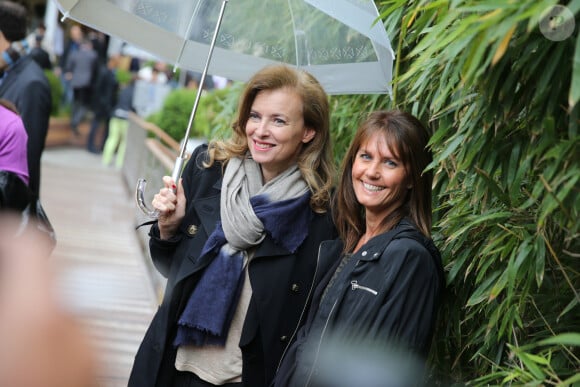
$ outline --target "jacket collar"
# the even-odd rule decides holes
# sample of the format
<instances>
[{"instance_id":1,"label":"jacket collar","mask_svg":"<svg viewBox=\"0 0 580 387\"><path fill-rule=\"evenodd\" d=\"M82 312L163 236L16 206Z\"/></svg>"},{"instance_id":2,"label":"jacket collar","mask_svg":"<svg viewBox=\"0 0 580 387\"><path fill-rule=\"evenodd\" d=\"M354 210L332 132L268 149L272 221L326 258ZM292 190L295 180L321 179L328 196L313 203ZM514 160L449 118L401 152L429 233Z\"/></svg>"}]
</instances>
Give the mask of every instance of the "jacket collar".
<instances>
[{"instance_id":1,"label":"jacket collar","mask_svg":"<svg viewBox=\"0 0 580 387\"><path fill-rule=\"evenodd\" d=\"M365 261L373 261L379 259L380 257L388 246L388 241L397 238L399 234L406 232L417 232L416 228L412 224L408 219L405 218L392 229L376 236L371 239L357 251L354 255L358 260Z\"/></svg>"},{"instance_id":2,"label":"jacket collar","mask_svg":"<svg viewBox=\"0 0 580 387\"><path fill-rule=\"evenodd\" d=\"M26 56L21 58L8 69L6 71L0 83L0 94L9 87L13 83L17 82L18 78L18 74L22 72L26 65L31 59L29 56Z\"/></svg>"}]
</instances>

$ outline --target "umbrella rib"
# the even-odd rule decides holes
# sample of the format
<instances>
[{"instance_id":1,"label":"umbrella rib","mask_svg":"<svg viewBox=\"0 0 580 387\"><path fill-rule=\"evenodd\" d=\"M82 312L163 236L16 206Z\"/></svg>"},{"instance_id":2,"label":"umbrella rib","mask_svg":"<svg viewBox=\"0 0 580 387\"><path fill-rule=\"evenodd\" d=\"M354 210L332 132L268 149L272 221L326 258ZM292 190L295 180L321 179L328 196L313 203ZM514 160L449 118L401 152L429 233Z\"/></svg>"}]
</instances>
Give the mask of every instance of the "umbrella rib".
<instances>
[{"instance_id":1,"label":"umbrella rib","mask_svg":"<svg viewBox=\"0 0 580 387\"><path fill-rule=\"evenodd\" d=\"M179 155L177 158L172 174L172 178L176 181L179 179L185 158L185 153L189 136L193 121L195 117L201 94L203 90L203 86L208 70L213 51L217 38L218 33L221 25L228 0L223 0L218 18L210 45L208 54L204 68L202 72L199 86L196 95L195 101L190 116L185 134L185 137L182 142Z\"/></svg>"},{"instance_id":2,"label":"umbrella rib","mask_svg":"<svg viewBox=\"0 0 580 387\"><path fill-rule=\"evenodd\" d=\"M60 20L61 23L65 21L69 16L73 10L77 5L79 1L80 0L76 0L70 9L63 13L63 15Z\"/></svg>"},{"instance_id":3,"label":"umbrella rib","mask_svg":"<svg viewBox=\"0 0 580 387\"><path fill-rule=\"evenodd\" d=\"M184 50L189 37L194 18L196 16L201 2L197 2L196 9L192 12L191 17L186 30L183 42L181 46L177 57L175 63L173 71L175 72L180 66L180 62L183 55Z\"/></svg>"},{"instance_id":4,"label":"umbrella rib","mask_svg":"<svg viewBox=\"0 0 580 387\"><path fill-rule=\"evenodd\" d=\"M298 45L298 41L296 31L296 26L294 14L291 2L291 0L287 0L289 10L292 23L292 27L294 31L293 38L294 36L295 46L295 62L298 68L299 67L300 67L299 55L298 50L299 50Z\"/></svg>"}]
</instances>

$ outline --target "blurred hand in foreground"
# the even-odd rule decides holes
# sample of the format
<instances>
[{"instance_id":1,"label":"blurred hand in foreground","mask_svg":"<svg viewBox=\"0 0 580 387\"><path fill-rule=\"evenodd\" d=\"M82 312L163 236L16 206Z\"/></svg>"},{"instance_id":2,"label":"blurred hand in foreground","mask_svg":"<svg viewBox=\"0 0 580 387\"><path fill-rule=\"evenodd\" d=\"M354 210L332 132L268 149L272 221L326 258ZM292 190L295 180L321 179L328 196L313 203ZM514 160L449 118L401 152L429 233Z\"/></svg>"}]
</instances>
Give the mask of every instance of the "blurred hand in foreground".
<instances>
[{"instance_id":1,"label":"blurred hand in foreground","mask_svg":"<svg viewBox=\"0 0 580 387\"><path fill-rule=\"evenodd\" d=\"M19 230L20 224L17 219L4 215L0 215L0 344L0 386L7 387L84 387L95 386L96 359L81 322L60 303L49 258L51 250L50 242L45 236L33 229Z\"/></svg>"}]
</instances>

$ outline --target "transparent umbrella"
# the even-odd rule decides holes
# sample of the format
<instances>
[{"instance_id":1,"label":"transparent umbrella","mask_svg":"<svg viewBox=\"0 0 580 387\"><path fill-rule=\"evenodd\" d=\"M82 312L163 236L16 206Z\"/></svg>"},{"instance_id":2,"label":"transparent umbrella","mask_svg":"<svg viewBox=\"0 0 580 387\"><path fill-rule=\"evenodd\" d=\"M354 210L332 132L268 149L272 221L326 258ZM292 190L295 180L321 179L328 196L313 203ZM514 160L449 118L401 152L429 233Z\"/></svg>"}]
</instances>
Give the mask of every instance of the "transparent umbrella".
<instances>
[{"instance_id":1,"label":"transparent umbrella","mask_svg":"<svg viewBox=\"0 0 580 387\"><path fill-rule=\"evenodd\" d=\"M201 83L208 73L225 77L232 80L246 81L258 70L267 65L283 63L304 69L316 77L328 94L364 94L389 93L394 55L384 27L378 18L378 12L373 0L111 0L55 0L64 18L70 18L90 27L116 37L151 53L175 66L203 73ZM172 174L175 181L179 178L184 161L187 142L201 92L201 87L195 101L184 140ZM137 202L149 216L155 216L154 212L148 210L142 201L142 191L146 182L140 181L138 185Z\"/></svg>"}]
</instances>

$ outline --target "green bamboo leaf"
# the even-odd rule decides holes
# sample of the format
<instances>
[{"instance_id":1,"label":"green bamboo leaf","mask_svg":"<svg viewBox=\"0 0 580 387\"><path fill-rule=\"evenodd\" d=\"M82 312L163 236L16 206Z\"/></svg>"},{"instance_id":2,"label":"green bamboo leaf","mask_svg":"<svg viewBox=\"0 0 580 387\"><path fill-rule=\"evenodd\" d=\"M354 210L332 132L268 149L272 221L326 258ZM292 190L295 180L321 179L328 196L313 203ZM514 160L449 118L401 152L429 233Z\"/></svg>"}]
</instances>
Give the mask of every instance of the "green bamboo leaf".
<instances>
[{"instance_id":1,"label":"green bamboo leaf","mask_svg":"<svg viewBox=\"0 0 580 387\"><path fill-rule=\"evenodd\" d=\"M497 271L490 274L486 279L473 293L467 302L467 306L473 306L478 304L487 300L488 298L489 291L496 279L501 275L501 271Z\"/></svg>"},{"instance_id":2,"label":"green bamboo leaf","mask_svg":"<svg viewBox=\"0 0 580 387\"><path fill-rule=\"evenodd\" d=\"M549 359L547 359L541 356L532 354L530 353L526 353L526 356L532 361L537 364L548 366L550 363Z\"/></svg>"},{"instance_id":3,"label":"green bamboo leaf","mask_svg":"<svg viewBox=\"0 0 580 387\"><path fill-rule=\"evenodd\" d=\"M504 289L508 281L508 276L506 271L503 271L500 276L489 292L489 296L488 301L492 301L497 298L497 297Z\"/></svg>"},{"instance_id":4,"label":"green bamboo leaf","mask_svg":"<svg viewBox=\"0 0 580 387\"><path fill-rule=\"evenodd\" d=\"M450 235L450 238L455 238L467 231L472 229L476 226L489 221L495 221L500 222L508 218L513 214L509 211L499 211L497 212L492 212L485 214L481 214L475 217L468 222L463 224L459 229Z\"/></svg>"},{"instance_id":5,"label":"green bamboo leaf","mask_svg":"<svg viewBox=\"0 0 580 387\"><path fill-rule=\"evenodd\" d=\"M495 197L502 201L502 203L508 206L510 205L509 198L503 191L501 187L489 176L487 172L476 168L476 173L483 178L485 185L486 190L488 190L493 193ZM479 148L473 151L479 151Z\"/></svg>"},{"instance_id":6,"label":"green bamboo leaf","mask_svg":"<svg viewBox=\"0 0 580 387\"><path fill-rule=\"evenodd\" d=\"M514 259L510 259L510 264L508 265L509 283L510 289L515 287L516 280L518 277L519 270L522 264L530 255L532 248L530 240L526 238L516 251L515 249L513 254L517 254Z\"/></svg>"},{"instance_id":7,"label":"green bamboo leaf","mask_svg":"<svg viewBox=\"0 0 580 387\"><path fill-rule=\"evenodd\" d=\"M499 309L501 308L496 308L497 312L501 312L502 309L506 309L501 315L501 323L497 335L499 337L505 337L506 335L510 335L514 327L514 321L517 314L517 307L514 305L509 305L510 300L505 299L502 303L506 307Z\"/></svg>"},{"instance_id":8,"label":"green bamboo leaf","mask_svg":"<svg viewBox=\"0 0 580 387\"><path fill-rule=\"evenodd\" d=\"M571 346L580 347L580 333L570 332L572 333L563 333L540 341L539 344L542 345L558 345Z\"/></svg>"},{"instance_id":9,"label":"green bamboo leaf","mask_svg":"<svg viewBox=\"0 0 580 387\"><path fill-rule=\"evenodd\" d=\"M548 90L553 90L550 86L555 84L554 79L559 77L558 76L561 72L561 65L562 61L557 58L567 52L567 48L563 44L558 45L559 42L553 42L554 48L549 54L550 60L544 62L544 65L542 69L542 73L539 78L538 76L537 93L542 93ZM555 102L550 100L549 98L545 98L549 104ZM539 96L537 96L538 99L544 99ZM546 109L549 110L554 110L552 109ZM569 58L569 55L566 56Z\"/></svg>"},{"instance_id":10,"label":"green bamboo leaf","mask_svg":"<svg viewBox=\"0 0 580 387\"><path fill-rule=\"evenodd\" d=\"M513 25L507 32L504 37L499 44L497 48L491 61L491 65L493 66L497 64L504 55L508 47L510 41L516 28L516 25Z\"/></svg>"},{"instance_id":11,"label":"green bamboo leaf","mask_svg":"<svg viewBox=\"0 0 580 387\"><path fill-rule=\"evenodd\" d=\"M507 171L504 172L504 174L507 178L506 184L509 185L509 182L513 182L517 173L519 172L521 153L522 150L521 143L517 142L512 144L510 154L509 161L507 165Z\"/></svg>"},{"instance_id":12,"label":"green bamboo leaf","mask_svg":"<svg viewBox=\"0 0 580 387\"><path fill-rule=\"evenodd\" d=\"M458 135L454 140L449 143L445 149L438 157L439 160L443 160L445 159L452 153L456 150L458 146L462 144L464 140L464 136L462 135Z\"/></svg>"},{"instance_id":13,"label":"green bamboo leaf","mask_svg":"<svg viewBox=\"0 0 580 387\"><path fill-rule=\"evenodd\" d=\"M572 386L577 386L576 382L580 382L580 373L576 373L576 374L565 380L560 384L559 385L563 387Z\"/></svg>"},{"instance_id":14,"label":"green bamboo leaf","mask_svg":"<svg viewBox=\"0 0 580 387\"><path fill-rule=\"evenodd\" d=\"M525 199L525 197L522 193L522 182L527 176L530 172L532 159L528 157L523 161L521 162L511 183L509 187L508 192L512 206L517 207L520 205L521 200ZM528 150L526 149L524 153Z\"/></svg>"},{"instance_id":15,"label":"green bamboo leaf","mask_svg":"<svg viewBox=\"0 0 580 387\"><path fill-rule=\"evenodd\" d=\"M565 315L576 308L579 303L578 299L577 298L573 298L558 316L558 319L562 318Z\"/></svg>"},{"instance_id":16,"label":"green bamboo leaf","mask_svg":"<svg viewBox=\"0 0 580 387\"><path fill-rule=\"evenodd\" d=\"M544 275L545 271L546 255L546 244L542 235L538 234L536 237L534 249L535 257L535 277L537 286L540 287L543 282Z\"/></svg>"},{"instance_id":17,"label":"green bamboo leaf","mask_svg":"<svg viewBox=\"0 0 580 387\"><path fill-rule=\"evenodd\" d=\"M448 273L447 274L447 279L449 282L453 282L455 280L456 276L462 268L464 264L467 260L472 258L473 256L469 250L463 252L456 257L451 263L451 267Z\"/></svg>"},{"instance_id":18,"label":"green bamboo leaf","mask_svg":"<svg viewBox=\"0 0 580 387\"><path fill-rule=\"evenodd\" d=\"M523 352L516 351L516 355L522 362L535 378L541 381L545 380L546 376L541 369L537 364L531 354Z\"/></svg>"},{"instance_id":19,"label":"green bamboo leaf","mask_svg":"<svg viewBox=\"0 0 580 387\"><path fill-rule=\"evenodd\" d=\"M572 79L569 96L569 108L574 107L580 98L580 35L579 33L576 39L576 44L574 57L573 62L573 70Z\"/></svg>"},{"instance_id":20,"label":"green bamboo leaf","mask_svg":"<svg viewBox=\"0 0 580 387\"><path fill-rule=\"evenodd\" d=\"M573 170L565 174L562 178L564 184L559 186L556 195L557 199L562 203L569 195L573 194L572 191L578 191L578 186L577 184L580 179L580 177L577 172L578 171Z\"/></svg>"}]
</instances>

